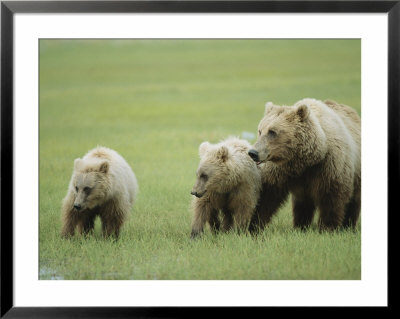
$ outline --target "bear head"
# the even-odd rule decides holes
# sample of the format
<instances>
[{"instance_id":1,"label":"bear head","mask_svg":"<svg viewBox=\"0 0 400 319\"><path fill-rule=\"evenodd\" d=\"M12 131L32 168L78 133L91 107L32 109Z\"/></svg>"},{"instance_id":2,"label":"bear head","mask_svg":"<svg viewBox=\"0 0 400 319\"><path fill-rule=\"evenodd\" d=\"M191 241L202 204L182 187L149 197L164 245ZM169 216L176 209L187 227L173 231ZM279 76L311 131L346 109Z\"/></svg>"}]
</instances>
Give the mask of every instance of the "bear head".
<instances>
[{"instance_id":1,"label":"bear head","mask_svg":"<svg viewBox=\"0 0 400 319\"><path fill-rule=\"evenodd\" d=\"M227 193L231 188L235 186L234 176L231 172L230 166L232 165L232 157L228 146L219 144L213 145L208 142L204 142L199 146L200 163L196 172L196 181L191 193L193 195L200 198L205 194L214 192L219 193Z\"/></svg>"},{"instance_id":2,"label":"bear head","mask_svg":"<svg viewBox=\"0 0 400 319\"><path fill-rule=\"evenodd\" d=\"M70 187L74 195L74 201L73 208L80 212L92 209L102 204L107 198L109 186L108 178L109 170L109 162L104 160L87 160L78 158L74 162L74 172Z\"/></svg>"},{"instance_id":3,"label":"bear head","mask_svg":"<svg viewBox=\"0 0 400 319\"><path fill-rule=\"evenodd\" d=\"M315 146L316 140L322 131L312 115L309 105L304 104L289 106L283 106L275 105L271 102L267 102L265 109L265 114L258 127L258 134L257 139L253 147L248 153L253 160L258 164L269 161L279 165L306 160L307 156L313 156L313 149ZM315 129L317 125L319 129Z\"/></svg>"}]
</instances>

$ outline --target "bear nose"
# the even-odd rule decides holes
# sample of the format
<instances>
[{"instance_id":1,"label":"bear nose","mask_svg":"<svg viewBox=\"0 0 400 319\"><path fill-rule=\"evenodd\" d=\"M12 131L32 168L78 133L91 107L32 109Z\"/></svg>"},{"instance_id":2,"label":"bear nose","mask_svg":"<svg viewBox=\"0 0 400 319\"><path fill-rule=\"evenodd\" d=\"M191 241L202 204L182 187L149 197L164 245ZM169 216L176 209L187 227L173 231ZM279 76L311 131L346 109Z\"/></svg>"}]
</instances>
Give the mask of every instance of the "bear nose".
<instances>
[{"instance_id":1,"label":"bear nose","mask_svg":"<svg viewBox=\"0 0 400 319\"><path fill-rule=\"evenodd\" d=\"M256 150L252 149L248 151L248 155L255 161L259 161L258 152Z\"/></svg>"},{"instance_id":2,"label":"bear nose","mask_svg":"<svg viewBox=\"0 0 400 319\"><path fill-rule=\"evenodd\" d=\"M74 208L78 210L82 209L81 208L81 205L79 204L74 204Z\"/></svg>"},{"instance_id":3,"label":"bear nose","mask_svg":"<svg viewBox=\"0 0 400 319\"><path fill-rule=\"evenodd\" d=\"M190 193L198 198L201 198L202 197L204 193L202 194L200 194L196 192L193 191Z\"/></svg>"}]
</instances>

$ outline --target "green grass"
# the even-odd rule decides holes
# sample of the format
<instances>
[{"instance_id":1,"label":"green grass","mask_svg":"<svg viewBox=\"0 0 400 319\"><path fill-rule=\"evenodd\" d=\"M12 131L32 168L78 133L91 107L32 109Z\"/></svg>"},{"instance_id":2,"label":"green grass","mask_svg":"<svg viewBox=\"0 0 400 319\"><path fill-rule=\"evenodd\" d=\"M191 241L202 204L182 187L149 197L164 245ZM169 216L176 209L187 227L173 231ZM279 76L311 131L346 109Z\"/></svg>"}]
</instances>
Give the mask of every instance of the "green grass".
<instances>
[{"instance_id":1,"label":"green grass","mask_svg":"<svg viewBox=\"0 0 400 319\"><path fill-rule=\"evenodd\" d=\"M240 136L244 132L255 133L267 100L282 104L292 104L303 97L328 98L353 106L360 114L361 42L357 40L114 40L40 40L40 47L40 243L40 279L311 279L361 279L361 230L320 233L314 223L310 230L302 232L293 229L290 204L285 205L277 214L268 228L256 238L231 233L214 236L207 230L199 241L189 240L191 222L190 193L198 163L198 145L205 140L216 142L230 135ZM105 240L101 237L99 220L94 234L88 238L76 237L70 240L62 240L59 235L61 202L66 193L75 157L80 157L97 145L103 145L117 150L133 168L139 183L138 199L118 241Z\"/></svg>"}]
</instances>

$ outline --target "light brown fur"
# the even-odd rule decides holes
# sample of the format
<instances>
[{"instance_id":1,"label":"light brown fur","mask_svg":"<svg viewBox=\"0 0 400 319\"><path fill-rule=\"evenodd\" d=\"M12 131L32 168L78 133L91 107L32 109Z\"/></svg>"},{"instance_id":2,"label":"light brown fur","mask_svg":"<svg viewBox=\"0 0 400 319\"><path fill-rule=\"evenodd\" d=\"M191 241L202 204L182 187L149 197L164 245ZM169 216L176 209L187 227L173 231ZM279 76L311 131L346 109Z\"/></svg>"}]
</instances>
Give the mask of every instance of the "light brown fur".
<instances>
[{"instance_id":1,"label":"light brown fur","mask_svg":"<svg viewBox=\"0 0 400 319\"><path fill-rule=\"evenodd\" d=\"M69 237L75 234L76 227L81 234L87 234L93 230L95 217L99 216L102 222L102 230L105 237L112 235L118 237L121 227L129 214L130 210L133 205L138 189L137 181L135 175L130 167L122 157L116 151L103 147L98 147L90 151L81 159L74 160L74 170L69 185L67 194L63 201L62 208L62 229L61 233L63 237Z\"/></svg>"},{"instance_id":2,"label":"light brown fur","mask_svg":"<svg viewBox=\"0 0 400 319\"><path fill-rule=\"evenodd\" d=\"M219 231L220 227L219 211L221 211L223 218L221 227L223 231L227 231L233 228L240 230L246 230L258 201L261 184L261 178L260 173L255 164L250 158L247 153L250 148L250 144L246 141L235 138L229 138L219 143L214 145L207 142L202 143L199 148L200 158L200 163L196 173L197 179L195 184L192 190L192 194L200 197L194 197L192 202L193 212L192 230L191 237L194 238L202 233L205 225L209 223L213 232Z\"/></svg>"},{"instance_id":3,"label":"light brown fur","mask_svg":"<svg viewBox=\"0 0 400 319\"><path fill-rule=\"evenodd\" d=\"M258 155L257 161L263 177L263 189L258 208L249 228L251 232L264 227L287 197L290 191L292 198L293 222L295 227L306 228L311 224L316 208L320 211L319 224L320 228L331 230L343 226L355 226L359 217L361 204L361 122L357 113L349 107L332 101L323 102L312 99L304 99L291 106L280 106L267 103L264 117L259 124L259 134L253 149Z\"/></svg>"}]
</instances>

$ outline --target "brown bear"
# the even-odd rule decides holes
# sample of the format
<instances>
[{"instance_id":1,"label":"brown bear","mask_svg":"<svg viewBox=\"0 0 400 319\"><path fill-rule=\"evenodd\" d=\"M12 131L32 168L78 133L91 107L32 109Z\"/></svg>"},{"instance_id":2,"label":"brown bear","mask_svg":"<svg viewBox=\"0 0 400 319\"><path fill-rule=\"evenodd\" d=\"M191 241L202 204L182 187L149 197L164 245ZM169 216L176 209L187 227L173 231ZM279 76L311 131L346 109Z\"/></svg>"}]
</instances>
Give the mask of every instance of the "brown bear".
<instances>
[{"instance_id":1,"label":"brown bear","mask_svg":"<svg viewBox=\"0 0 400 319\"><path fill-rule=\"evenodd\" d=\"M316 208L319 209L319 226L321 230L332 230L341 226L346 227L355 227L360 213L361 204L361 120L357 113L350 107L333 101L320 101L313 99L303 99L291 106L280 106L267 102L264 117L260 122L258 128L258 136L253 148L249 152L250 157L255 161L262 172L263 185L258 206L249 226L249 230L252 234L263 228L286 199L290 191L292 199L293 223L295 227L306 228L311 224Z\"/></svg>"},{"instance_id":2,"label":"brown bear","mask_svg":"<svg viewBox=\"0 0 400 319\"><path fill-rule=\"evenodd\" d=\"M222 230L225 231L235 228L239 231L246 230L248 226L257 204L261 187L261 175L255 163L248 155L251 145L246 141L235 137L231 137L215 145L203 141L199 148L200 163L196 173L197 179L191 193L194 197L192 203L194 213L193 216L191 237L194 238L201 234L206 223L210 223L211 229L214 233L220 229L219 211L221 210L222 216Z\"/></svg>"},{"instance_id":3,"label":"brown bear","mask_svg":"<svg viewBox=\"0 0 400 319\"><path fill-rule=\"evenodd\" d=\"M63 201L62 208L62 237L69 237L73 235L77 226L80 234L86 234L93 230L96 216L100 217L102 224L102 232L105 237L112 235L118 238L121 227L128 215L133 205L138 190L138 186L136 178L131 168L123 158L115 151L105 147L98 147L88 152L82 159L79 158L74 160L74 168L67 194Z\"/></svg>"}]
</instances>

